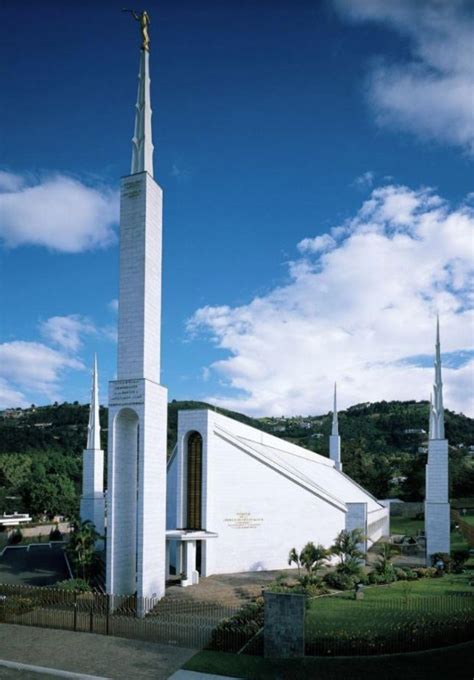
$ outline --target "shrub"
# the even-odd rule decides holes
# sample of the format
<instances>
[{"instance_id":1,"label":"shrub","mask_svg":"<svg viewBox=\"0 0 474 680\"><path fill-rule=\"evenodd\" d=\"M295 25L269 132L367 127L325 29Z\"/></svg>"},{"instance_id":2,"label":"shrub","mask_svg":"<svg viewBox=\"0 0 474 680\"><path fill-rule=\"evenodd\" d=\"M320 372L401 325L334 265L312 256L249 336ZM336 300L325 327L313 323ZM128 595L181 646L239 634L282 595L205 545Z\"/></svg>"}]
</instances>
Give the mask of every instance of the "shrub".
<instances>
[{"instance_id":1,"label":"shrub","mask_svg":"<svg viewBox=\"0 0 474 680\"><path fill-rule=\"evenodd\" d=\"M49 538L50 541L61 541L62 539L62 534L57 525L56 526L56 527L50 531Z\"/></svg>"},{"instance_id":2,"label":"shrub","mask_svg":"<svg viewBox=\"0 0 474 680\"><path fill-rule=\"evenodd\" d=\"M22 542L23 536L23 535L20 529L18 528L13 531L10 535L8 541L9 545L16 545Z\"/></svg>"},{"instance_id":3,"label":"shrub","mask_svg":"<svg viewBox=\"0 0 474 680\"><path fill-rule=\"evenodd\" d=\"M78 578L74 579L71 579L59 582L54 586L57 588L63 590L78 592L91 592L91 587L85 580Z\"/></svg>"},{"instance_id":4,"label":"shrub","mask_svg":"<svg viewBox=\"0 0 474 680\"><path fill-rule=\"evenodd\" d=\"M333 588L339 590L349 590L354 588L356 583L359 582L359 578L355 576L343 573L339 571L334 571L326 574L323 579L325 583L328 587Z\"/></svg>"},{"instance_id":5,"label":"shrub","mask_svg":"<svg viewBox=\"0 0 474 680\"><path fill-rule=\"evenodd\" d=\"M418 575L415 570L409 569L405 569L407 570L404 570L406 575L406 579L409 581L413 581L418 579Z\"/></svg>"},{"instance_id":6,"label":"shrub","mask_svg":"<svg viewBox=\"0 0 474 680\"><path fill-rule=\"evenodd\" d=\"M433 578L438 576L438 572L436 568L432 567L421 567L414 570L414 571L417 575L418 578Z\"/></svg>"},{"instance_id":7,"label":"shrub","mask_svg":"<svg viewBox=\"0 0 474 680\"><path fill-rule=\"evenodd\" d=\"M304 594L308 597L315 597L329 593L329 590L322 583L318 585L312 584L308 585L304 590Z\"/></svg>"},{"instance_id":8,"label":"shrub","mask_svg":"<svg viewBox=\"0 0 474 680\"><path fill-rule=\"evenodd\" d=\"M408 580L407 576L407 572L404 569L396 567L395 566L394 571L397 580L404 581Z\"/></svg>"},{"instance_id":9,"label":"shrub","mask_svg":"<svg viewBox=\"0 0 474 680\"><path fill-rule=\"evenodd\" d=\"M382 573L375 571L369 572L368 579L370 584L378 585L382 585L391 583L397 580L394 570L391 571L382 572Z\"/></svg>"},{"instance_id":10,"label":"shrub","mask_svg":"<svg viewBox=\"0 0 474 680\"><path fill-rule=\"evenodd\" d=\"M360 578L363 573L363 563L358 558L350 557L344 562L341 562L337 565L336 570L337 572Z\"/></svg>"},{"instance_id":11,"label":"shrub","mask_svg":"<svg viewBox=\"0 0 474 680\"><path fill-rule=\"evenodd\" d=\"M218 626L214 629L208 649L227 651L237 651L261 629L263 625L264 611L264 603L263 598L258 598L256 601L245 606L235 615L220 622Z\"/></svg>"},{"instance_id":12,"label":"shrub","mask_svg":"<svg viewBox=\"0 0 474 680\"><path fill-rule=\"evenodd\" d=\"M453 563L452 570L456 573L462 573L465 562L469 559L470 555L469 550L457 550L459 551L454 551L451 555Z\"/></svg>"}]
</instances>

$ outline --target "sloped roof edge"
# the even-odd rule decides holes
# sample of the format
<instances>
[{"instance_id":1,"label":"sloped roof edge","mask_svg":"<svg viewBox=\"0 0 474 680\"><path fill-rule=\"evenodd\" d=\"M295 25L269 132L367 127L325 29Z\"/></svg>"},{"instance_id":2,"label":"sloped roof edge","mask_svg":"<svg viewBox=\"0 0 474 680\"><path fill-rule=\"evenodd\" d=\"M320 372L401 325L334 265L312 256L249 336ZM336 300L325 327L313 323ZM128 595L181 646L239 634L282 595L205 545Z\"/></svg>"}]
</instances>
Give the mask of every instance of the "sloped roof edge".
<instances>
[{"instance_id":1,"label":"sloped roof edge","mask_svg":"<svg viewBox=\"0 0 474 680\"><path fill-rule=\"evenodd\" d=\"M282 465L265 456L251 447L247 442L243 442L240 438L219 425L214 424L214 433L224 439L246 453L302 487L344 512L348 512L344 501L328 493L323 489L300 473Z\"/></svg>"}]
</instances>

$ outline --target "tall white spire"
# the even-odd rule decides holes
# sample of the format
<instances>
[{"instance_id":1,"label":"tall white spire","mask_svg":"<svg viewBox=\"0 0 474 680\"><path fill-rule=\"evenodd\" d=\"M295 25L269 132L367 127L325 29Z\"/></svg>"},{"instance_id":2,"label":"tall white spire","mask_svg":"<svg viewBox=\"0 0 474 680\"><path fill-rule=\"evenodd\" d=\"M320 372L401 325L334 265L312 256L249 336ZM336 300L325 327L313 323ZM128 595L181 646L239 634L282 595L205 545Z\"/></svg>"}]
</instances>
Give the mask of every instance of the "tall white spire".
<instances>
[{"instance_id":1,"label":"tall white spire","mask_svg":"<svg viewBox=\"0 0 474 680\"><path fill-rule=\"evenodd\" d=\"M94 354L94 363L90 407L88 427L87 438L87 450L101 450L100 439L99 401L98 386L97 354Z\"/></svg>"},{"instance_id":2,"label":"tall white spire","mask_svg":"<svg viewBox=\"0 0 474 680\"><path fill-rule=\"evenodd\" d=\"M433 392L434 398L432 406L432 424L430 436L431 439L444 439L444 413L442 384L441 363L440 338L439 323L439 316L437 316L436 339L434 369L435 367L435 381L433 387Z\"/></svg>"},{"instance_id":3,"label":"tall white spire","mask_svg":"<svg viewBox=\"0 0 474 680\"><path fill-rule=\"evenodd\" d=\"M337 402L337 385L335 382L334 387L334 400L333 409L332 432L332 436L339 436L338 425Z\"/></svg>"},{"instance_id":4,"label":"tall white spire","mask_svg":"<svg viewBox=\"0 0 474 680\"><path fill-rule=\"evenodd\" d=\"M339 435L338 425L337 402L337 387L335 382L334 387L333 416L332 421L332 429L329 441L329 458L334 461L336 470L342 471L341 452L341 439Z\"/></svg>"},{"instance_id":5,"label":"tall white spire","mask_svg":"<svg viewBox=\"0 0 474 680\"><path fill-rule=\"evenodd\" d=\"M153 156L152 129L151 121L152 113L150 95L149 54L148 47L142 46L141 50L140 67L138 76L139 81L136 108L134 134L132 140L132 152L131 175L145 171L153 177Z\"/></svg>"}]
</instances>

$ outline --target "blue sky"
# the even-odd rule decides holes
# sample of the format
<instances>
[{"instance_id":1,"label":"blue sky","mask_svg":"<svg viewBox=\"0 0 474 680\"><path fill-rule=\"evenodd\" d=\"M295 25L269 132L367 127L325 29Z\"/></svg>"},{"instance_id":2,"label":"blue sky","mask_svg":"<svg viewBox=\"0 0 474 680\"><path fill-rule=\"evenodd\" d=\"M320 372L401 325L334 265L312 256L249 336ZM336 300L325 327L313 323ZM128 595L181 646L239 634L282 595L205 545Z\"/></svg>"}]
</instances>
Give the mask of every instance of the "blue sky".
<instances>
[{"instance_id":1,"label":"blue sky","mask_svg":"<svg viewBox=\"0 0 474 680\"><path fill-rule=\"evenodd\" d=\"M444 348L452 359L444 372L448 407L472 413L472 233L472 157L474 146L472 103L472 6L465 2L342 0L316 2L164 0L151 7L151 63L155 176L164 191L164 244L162 380L173 399L204 398L249 413L315 413L330 410L330 383L338 379L341 405L384 398L427 398L432 380L430 364L436 310L440 311ZM116 0L43 2L5 0L1 21L0 194L0 407L59 399L88 401L91 357L98 352L103 402L108 380L114 377L118 261L116 229L118 179L129 172L139 53L137 27Z\"/></svg>"}]
</instances>

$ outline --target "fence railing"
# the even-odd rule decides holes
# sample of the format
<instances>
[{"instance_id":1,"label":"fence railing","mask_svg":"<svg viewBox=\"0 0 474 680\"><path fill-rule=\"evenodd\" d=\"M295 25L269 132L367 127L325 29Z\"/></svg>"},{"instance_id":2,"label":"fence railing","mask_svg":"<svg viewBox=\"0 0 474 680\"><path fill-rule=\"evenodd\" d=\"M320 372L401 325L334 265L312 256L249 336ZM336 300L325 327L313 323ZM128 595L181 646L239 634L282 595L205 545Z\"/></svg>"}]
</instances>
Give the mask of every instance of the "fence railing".
<instances>
[{"instance_id":1,"label":"fence railing","mask_svg":"<svg viewBox=\"0 0 474 680\"><path fill-rule=\"evenodd\" d=\"M363 614L361 609L348 611L345 623L337 627L325 622L324 611L318 621L317 603L314 602L306 617L306 654L322 656L366 655L408 652L452 645L474 639L474 593L454 593L449 595L435 596L419 598L410 596L390 599L383 603L371 604L370 611Z\"/></svg>"},{"instance_id":2,"label":"fence railing","mask_svg":"<svg viewBox=\"0 0 474 680\"><path fill-rule=\"evenodd\" d=\"M239 646L240 640L236 638L237 632L219 626L221 622L236 615L241 607L235 602L220 602L165 598L159 601L144 598L111 596L101 593L78 593L51 588L8 585L0 585L0 622L102 634L156 642L190 648L212 648L218 626L220 648L232 650Z\"/></svg>"}]
</instances>

